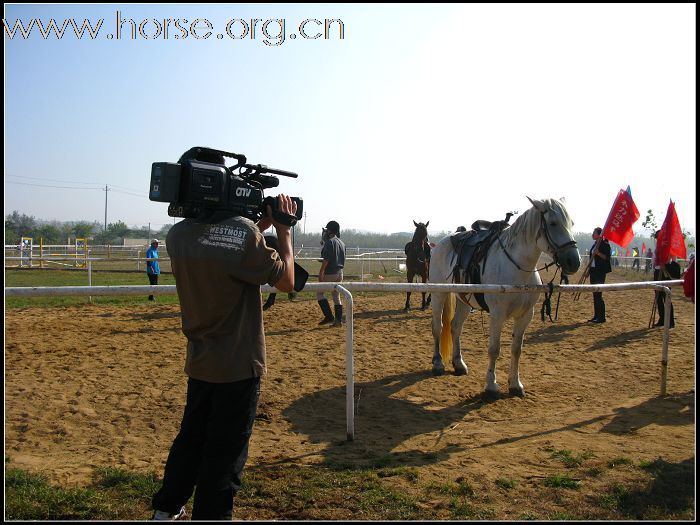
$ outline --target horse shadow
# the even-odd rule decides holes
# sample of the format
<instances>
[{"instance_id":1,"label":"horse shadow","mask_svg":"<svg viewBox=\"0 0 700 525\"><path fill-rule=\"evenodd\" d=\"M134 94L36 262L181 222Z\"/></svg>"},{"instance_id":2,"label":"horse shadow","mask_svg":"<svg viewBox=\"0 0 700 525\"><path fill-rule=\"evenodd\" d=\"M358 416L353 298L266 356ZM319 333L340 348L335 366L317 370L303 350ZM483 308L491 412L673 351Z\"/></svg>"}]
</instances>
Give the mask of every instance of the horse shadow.
<instances>
[{"instance_id":1,"label":"horse shadow","mask_svg":"<svg viewBox=\"0 0 700 525\"><path fill-rule=\"evenodd\" d=\"M479 395L461 400L451 406L433 408L428 400L396 398L395 394L405 388L433 377L430 371L393 375L373 381L356 383L354 388L355 410L355 432L359 439L352 441L342 439L346 417L346 396L345 387L338 387L309 394L298 399L283 411L283 415L291 422L293 431L307 435L311 442L328 444L322 453L327 463L353 463L388 466L418 466L437 463L446 459L452 454L464 450L461 446L445 444L443 440L450 426L463 419L466 414L486 403ZM398 452L392 450L413 436L436 433L435 442L429 450L409 450ZM370 443L366 435L380 436Z\"/></svg>"},{"instance_id":2,"label":"horse shadow","mask_svg":"<svg viewBox=\"0 0 700 525\"><path fill-rule=\"evenodd\" d=\"M618 435L633 433L646 426L652 424L679 426L694 424L695 419L694 392L690 391L686 393L667 396L657 396L632 407L622 407L614 409L615 417L601 428L600 432ZM594 417L558 427L522 435L505 438L478 446L477 448L488 448L496 445L511 444L524 440L567 431L574 431L594 424L609 418L610 414L602 414Z\"/></svg>"}]
</instances>

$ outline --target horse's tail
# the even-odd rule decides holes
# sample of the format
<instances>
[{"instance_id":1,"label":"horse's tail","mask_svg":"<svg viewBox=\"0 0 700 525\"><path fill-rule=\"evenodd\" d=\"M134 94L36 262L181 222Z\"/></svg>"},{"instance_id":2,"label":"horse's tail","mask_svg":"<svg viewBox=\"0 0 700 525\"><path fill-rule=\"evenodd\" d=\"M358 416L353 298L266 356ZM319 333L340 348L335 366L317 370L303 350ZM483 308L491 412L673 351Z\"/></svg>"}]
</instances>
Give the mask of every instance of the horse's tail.
<instances>
[{"instance_id":1,"label":"horse's tail","mask_svg":"<svg viewBox=\"0 0 700 525\"><path fill-rule=\"evenodd\" d=\"M455 295L452 293L447 293L443 307L442 314L442 328L440 336L440 352L443 363L447 363L451 361L452 349L452 341L451 324L455 311Z\"/></svg>"}]
</instances>

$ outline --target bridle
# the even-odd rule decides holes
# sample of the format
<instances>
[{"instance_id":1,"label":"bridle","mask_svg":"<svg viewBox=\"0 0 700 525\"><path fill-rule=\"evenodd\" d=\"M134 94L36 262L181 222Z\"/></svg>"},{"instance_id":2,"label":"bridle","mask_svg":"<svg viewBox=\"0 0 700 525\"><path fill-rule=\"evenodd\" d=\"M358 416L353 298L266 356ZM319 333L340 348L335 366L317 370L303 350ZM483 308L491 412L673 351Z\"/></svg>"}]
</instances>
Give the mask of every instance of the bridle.
<instances>
[{"instance_id":1,"label":"bridle","mask_svg":"<svg viewBox=\"0 0 700 525\"><path fill-rule=\"evenodd\" d=\"M541 220L541 224L537 235L536 240L544 233L545 239L547 242L551 251L549 254L553 257L553 262L547 264L540 269L530 270L523 269L511 256L506 249L501 239L500 233L497 237L500 245L507 257L518 269L524 272L534 273L541 270L545 270L554 265L561 269L561 265L559 261L560 252L565 249L577 246L577 242L572 240L560 245L554 241L550 233L544 216L548 211L540 212Z\"/></svg>"}]
</instances>

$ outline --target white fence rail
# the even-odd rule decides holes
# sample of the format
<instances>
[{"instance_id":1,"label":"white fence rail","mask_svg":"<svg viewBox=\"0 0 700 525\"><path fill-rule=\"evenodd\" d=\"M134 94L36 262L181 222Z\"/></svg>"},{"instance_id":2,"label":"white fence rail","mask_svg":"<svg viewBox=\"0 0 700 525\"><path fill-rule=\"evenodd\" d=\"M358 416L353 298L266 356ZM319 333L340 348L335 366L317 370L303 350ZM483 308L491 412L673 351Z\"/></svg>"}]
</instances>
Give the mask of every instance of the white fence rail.
<instances>
[{"instance_id":1,"label":"white fence rail","mask_svg":"<svg viewBox=\"0 0 700 525\"><path fill-rule=\"evenodd\" d=\"M342 284L326 283L308 283L303 291L339 291L347 300L346 319L346 434L348 440L354 440L354 380L353 341L354 319L353 298L350 290L358 292L442 292L465 293L511 293L560 291L561 292L605 292L635 290L654 290L665 294L666 302L661 360L660 394L665 396L667 384L668 354L671 302L671 287L682 286L683 280L660 281L594 285L495 285L411 283L381 283L347 282ZM110 295L134 295L149 294L170 295L177 294L176 285L150 286L77 286L55 287L15 287L5 288L5 297L65 296L70 295L87 296ZM260 287L263 293L279 291L273 287L266 285Z\"/></svg>"}]
</instances>

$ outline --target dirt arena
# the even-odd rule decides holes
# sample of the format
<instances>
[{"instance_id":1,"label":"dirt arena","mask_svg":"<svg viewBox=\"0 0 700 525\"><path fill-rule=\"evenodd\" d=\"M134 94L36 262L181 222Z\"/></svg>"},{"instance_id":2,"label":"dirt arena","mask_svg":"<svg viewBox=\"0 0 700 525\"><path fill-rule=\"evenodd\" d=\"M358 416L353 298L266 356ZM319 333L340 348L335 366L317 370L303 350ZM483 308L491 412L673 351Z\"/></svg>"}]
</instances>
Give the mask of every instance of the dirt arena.
<instances>
[{"instance_id":1,"label":"dirt arena","mask_svg":"<svg viewBox=\"0 0 700 525\"><path fill-rule=\"evenodd\" d=\"M314 299L291 302L280 293L275 306L265 313L268 363L248 465L291 463L358 462L391 455L397 463L419 468L423 479L452 480L461 475L487 484L504 477L525 482L561 471L547 451L564 449L590 453L601 461L624 457L639 461L695 462L695 333L694 306L678 288L674 290L676 325L670 336L667 397L660 398L662 329L647 329L653 295L652 291L606 292L608 323L599 326L586 323L593 313L590 293L573 302L572 294L562 294L558 323L540 322L539 311L526 332L520 375L527 394L525 399L507 396L511 324L505 326L497 373L505 397L489 404L481 400L487 362L488 314L470 314L461 337L468 376L431 376L432 337L430 330L430 310L418 311L420 295L412 294L414 311L403 313L404 294L358 294L355 298L355 442L345 441L345 329L316 325L321 313ZM99 465L160 474L181 419L187 379L183 372L185 339L180 330L179 306L153 304L127 307L88 305L48 309L32 308L6 310L5 347L5 454L13 466L46 473L51 481L65 485L86 484Z\"/></svg>"}]
</instances>

